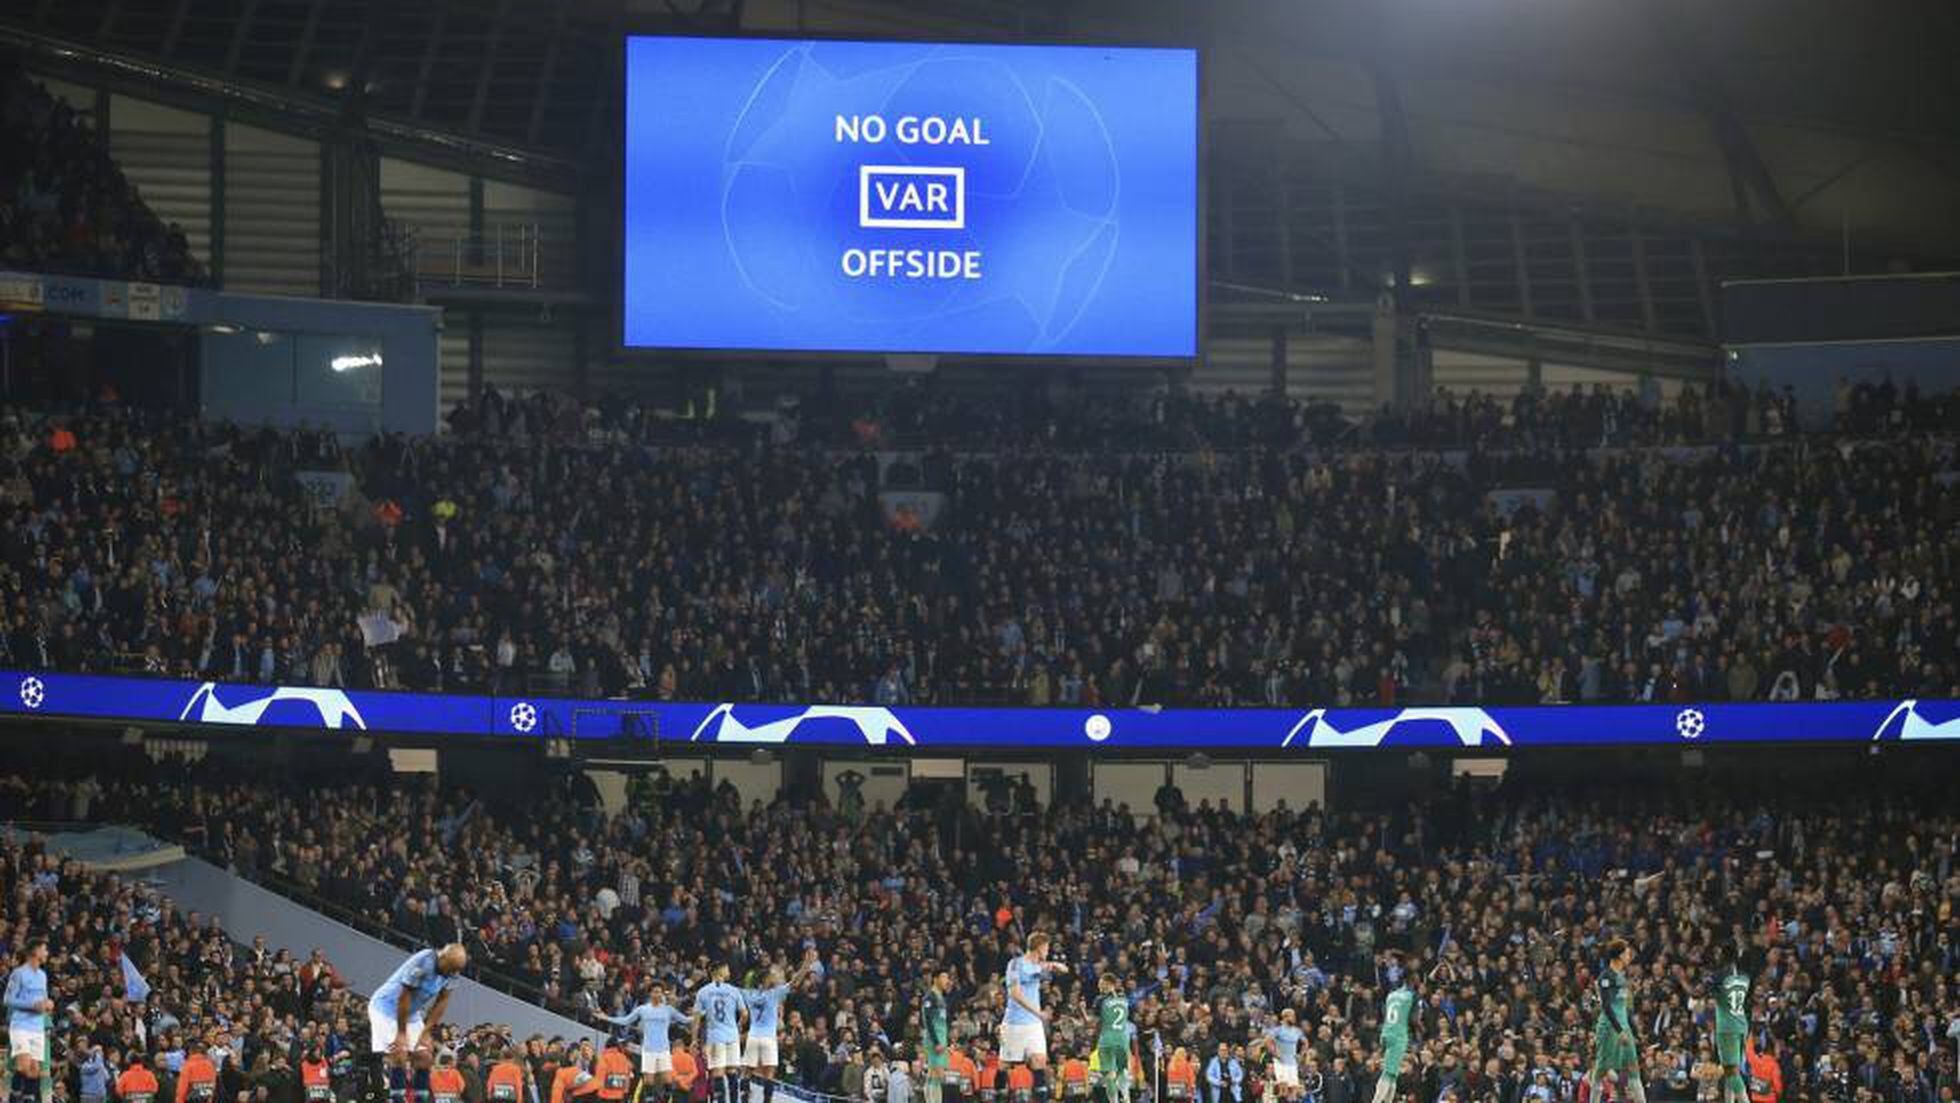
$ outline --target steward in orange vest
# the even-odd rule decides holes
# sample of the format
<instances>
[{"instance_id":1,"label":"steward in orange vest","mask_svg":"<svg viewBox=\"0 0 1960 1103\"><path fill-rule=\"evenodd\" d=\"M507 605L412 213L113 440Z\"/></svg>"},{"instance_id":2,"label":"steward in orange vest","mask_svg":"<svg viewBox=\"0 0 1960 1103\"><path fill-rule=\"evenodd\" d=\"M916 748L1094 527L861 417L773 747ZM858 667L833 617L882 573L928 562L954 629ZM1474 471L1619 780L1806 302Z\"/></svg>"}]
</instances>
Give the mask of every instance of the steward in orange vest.
<instances>
[{"instance_id":1,"label":"steward in orange vest","mask_svg":"<svg viewBox=\"0 0 1960 1103\"><path fill-rule=\"evenodd\" d=\"M485 1091L486 1103L518 1103L525 1098L525 1076L523 1066L518 1062L516 1050L510 1050L492 1067L486 1080Z\"/></svg>"},{"instance_id":2,"label":"steward in orange vest","mask_svg":"<svg viewBox=\"0 0 1960 1103\"><path fill-rule=\"evenodd\" d=\"M154 1074L144 1066L142 1054L133 1052L129 1059L129 1065L117 1079L115 1089L117 1097L124 1103L153 1103L160 1086Z\"/></svg>"}]
</instances>

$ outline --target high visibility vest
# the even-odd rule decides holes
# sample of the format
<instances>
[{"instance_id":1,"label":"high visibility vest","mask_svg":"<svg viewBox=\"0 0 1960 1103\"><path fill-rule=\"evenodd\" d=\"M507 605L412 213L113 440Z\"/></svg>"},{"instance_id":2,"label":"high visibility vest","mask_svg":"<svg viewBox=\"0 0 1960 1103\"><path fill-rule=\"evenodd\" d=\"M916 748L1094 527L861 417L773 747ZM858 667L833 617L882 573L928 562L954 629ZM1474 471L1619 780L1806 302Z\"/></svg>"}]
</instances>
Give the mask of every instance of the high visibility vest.
<instances>
[{"instance_id":1,"label":"high visibility vest","mask_svg":"<svg viewBox=\"0 0 1960 1103\"><path fill-rule=\"evenodd\" d=\"M177 1094L177 1103L206 1103L215 1098L217 1087L217 1069L210 1059L202 1054L193 1054L186 1057L179 1075Z\"/></svg>"},{"instance_id":2,"label":"high visibility vest","mask_svg":"<svg viewBox=\"0 0 1960 1103\"><path fill-rule=\"evenodd\" d=\"M1025 1065L1017 1065L1012 1067L1008 1074L1008 1094L1013 1103L1032 1103L1033 1095L1033 1074Z\"/></svg>"},{"instance_id":3,"label":"high visibility vest","mask_svg":"<svg viewBox=\"0 0 1960 1103\"><path fill-rule=\"evenodd\" d=\"M583 1071L574 1063L559 1067L553 1075L549 1095L549 1103L568 1103L578 1078Z\"/></svg>"},{"instance_id":4,"label":"high visibility vest","mask_svg":"<svg viewBox=\"0 0 1960 1103\"><path fill-rule=\"evenodd\" d=\"M1751 1103L1775 1103L1781 1094L1782 1080L1780 1067L1773 1057L1755 1052L1752 1048L1745 1058L1747 1081L1747 1089Z\"/></svg>"},{"instance_id":5,"label":"high visibility vest","mask_svg":"<svg viewBox=\"0 0 1960 1103\"><path fill-rule=\"evenodd\" d=\"M596 1065L595 1074L599 1078L598 1097L611 1103L625 1099L630 1092L635 1078L634 1066L623 1052L615 1048L608 1048L601 1053Z\"/></svg>"},{"instance_id":6,"label":"high visibility vest","mask_svg":"<svg viewBox=\"0 0 1960 1103\"><path fill-rule=\"evenodd\" d=\"M429 1090L434 1103L461 1103L465 1087L465 1081L460 1071L452 1066L438 1066L430 1071Z\"/></svg>"},{"instance_id":7,"label":"high visibility vest","mask_svg":"<svg viewBox=\"0 0 1960 1103\"><path fill-rule=\"evenodd\" d=\"M332 1100L333 1096L330 1080L329 1066L324 1062L313 1062L301 1061L301 1074L304 1098L311 1103L319 1103Z\"/></svg>"},{"instance_id":8,"label":"high visibility vest","mask_svg":"<svg viewBox=\"0 0 1960 1103\"><path fill-rule=\"evenodd\" d=\"M504 1060L493 1066L486 1084L486 1096L490 1103L516 1103L524 1095L524 1073L520 1065L514 1061Z\"/></svg>"},{"instance_id":9,"label":"high visibility vest","mask_svg":"<svg viewBox=\"0 0 1960 1103\"><path fill-rule=\"evenodd\" d=\"M1196 1091L1197 1066L1187 1058L1172 1061L1167 1072L1166 1094L1168 1098L1179 1099L1189 1099L1195 1097Z\"/></svg>"},{"instance_id":10,"label":"high visibility vest","mask_svg":"<svg viewBox=\"0 0 1960 1103\"><path fill-rule=\"evenodd\" d=\"M691 1052L677 1048L671 1051L671 1074L675 1082L685 1090L691 1088L699 1073L699 1068Z\"/></svg>"},{"instance_id":11,"label":"high visibility vest","mask_svg":"<svg viewBox=\"0 0 1960 1103\"><path fill-rule=\"evenodd\" d=\"M1087 1066L1080 1058L1071 1058L1063 1063L1061 1070L1061 1078L1063 1093L1066 1097L1073 1098L1086 1097L1089 1093L1089 1071Z\"/></svg>"},{"instance_id":12,"label":"high visibility vest","mask_svg":"<svg viewBox=\"0 0 1960 1103\"><path fill-rule=\"evenodd\" d=\"M153 1103L159 1087L156 1077L148 1068L138 1065L128 1069L119 1076L116 1082L116 1093L124 1103Z\"/></svg>"},{"instance_id":13,"label":"high visibility vest","mask_svg":"<svg viewBox=\"0 0 1960 1103\"><path fill-rule=\"evenodd\" d=\"M957 1050L953 1050L949 1056L944 1083L951 1085L963 1094L971 1090L977 1075L973 1060Z\"/></svg>"}]
</instances>

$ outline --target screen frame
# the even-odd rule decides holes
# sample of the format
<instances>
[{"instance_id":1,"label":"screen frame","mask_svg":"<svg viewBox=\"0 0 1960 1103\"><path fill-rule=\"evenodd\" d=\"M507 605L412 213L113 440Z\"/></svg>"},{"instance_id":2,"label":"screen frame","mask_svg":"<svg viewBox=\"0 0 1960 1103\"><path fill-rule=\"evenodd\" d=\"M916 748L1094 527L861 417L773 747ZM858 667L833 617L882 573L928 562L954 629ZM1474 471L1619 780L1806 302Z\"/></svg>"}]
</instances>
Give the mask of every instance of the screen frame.
<instances>
[{"instance_id":1,"label":"screen frame","mask_svg":"<svg viewBox=\"0 0 1960 1103\"><path fill-rule=\"evenodd\" d=\"M1209 143L1206 50L1193 43L1084 41L1038 38L1009 41L957 36L886 36L836 32L786 32L764 29L727 32L629 29L615 36L613 60L617 73L613 146L614 158L609 187L610 266L605 283L608 296L608 343L614 357L631 362L689 363L718 362L736 355L748 361L818 364L881 362L894 357L932 357L937 362L984 363L1002 366L1033 365L1062 367L1100 364L1151 369L1194 367L1204 362L1209 318ZM1192 55L1196 96L1194 167L1192 353L1185 355L1114 353L947 352L897 348L871 351L813 346L806 349L759 348L751 346L638 345L625 343L625 212L628 46L636 38L718 41L811 42L882 45L1049 47L1120 50L1181 50Z\"/></svg>"}]
</instances>

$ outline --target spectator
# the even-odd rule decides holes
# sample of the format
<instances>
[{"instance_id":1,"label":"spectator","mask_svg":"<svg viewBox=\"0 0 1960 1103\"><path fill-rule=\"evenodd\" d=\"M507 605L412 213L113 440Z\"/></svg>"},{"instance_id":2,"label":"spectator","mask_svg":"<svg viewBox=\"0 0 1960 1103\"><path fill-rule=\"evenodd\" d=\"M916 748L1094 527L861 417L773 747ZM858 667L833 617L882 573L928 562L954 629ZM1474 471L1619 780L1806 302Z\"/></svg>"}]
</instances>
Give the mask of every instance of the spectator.
<instances>
[{"instance_id":1,"label":"spectator","mask_svg":"<svg viewBox=\"0 0 1960 1103\"><path fill-rule=\"evenodd\" d=\"M200 283L206 278L202 267L191 255L181 227L163 224L112 160L99 136L64 102L21 73L17 56L10 52L0 57L0 117L9 140L0 156L0 262L11 268L181 283ZM56 452L74 448L74 436L68 435Z\"/></svg>"},{"instance_id":2,"label":"spectator","mask_svg":"<svg viewBox=\"0 0 1960 1103\"><path fill-rule=\"evenodd\" d=\"M682 700L1266 706L1849 698L1960 693L1950 528L1960 509L1952 436L1900 433L1822 448L1797 442L1701 452L1471 451L1459 461L1424 452L1313 453L1263 447L1174 457L998 451L927 462L948 506L932 530L893 539L876 518L877 467L856 457L750 443L734 465L728 445L638 444L644 422L620 422L627 444L514 446L494 434L423 443L381 436L346 458L364 500L395 504L393 524L359 508L321 511L288 476L334 443L320 432L249 430L102 408L57 419L89 445L58 455L47 442L51 418L30 411L0 467L27 491L0 508L13 539L0 563L4 658L14 666L434 691L541 690ZM535 406L484 398L481 419L531 418ZM1486 505L1491 493L1520 485L1540 488L1505 512ZM580 506L590 486L619 504L602 523ZM710 492L745 502L734 514L686 505ZM170 487L182 513L162 509L148 487ZM1548 398L1514 412L1535 419Z\"/></svg>"}]
</instances>

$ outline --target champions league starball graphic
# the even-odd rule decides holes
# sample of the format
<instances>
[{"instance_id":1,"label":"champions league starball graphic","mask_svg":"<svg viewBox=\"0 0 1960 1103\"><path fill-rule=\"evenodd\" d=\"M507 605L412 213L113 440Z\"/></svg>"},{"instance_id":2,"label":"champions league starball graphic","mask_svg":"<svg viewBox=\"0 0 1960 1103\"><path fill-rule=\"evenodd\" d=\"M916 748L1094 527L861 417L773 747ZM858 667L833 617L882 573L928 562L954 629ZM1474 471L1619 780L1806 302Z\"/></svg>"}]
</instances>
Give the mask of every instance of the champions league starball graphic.
<instances>
[{"instance_id":1,"label":"champions league starball graphic","mask_svg":"<svg viewBox=\"0 0 1960 1103\"><path fill-rule=\"evenodd\" d=\"M1382 746L1400 733L1427 725L1440 726L1450 732L1461 746L1510 745L1510 736L1490 713L1481 708L1463 707L1459 708L1413 708L1400 710L1380 720L1358 723L1348 720L1346 728L1327 716L1327 710L1313 709L1298 721L1281 742L1281 746L1294 746L1296 739L1306 746L1320 748L1354 747L1367 748Z\"/></svg>"},{"instance_id":2,"label":"champions league starball graphic","mask_svg":"<svg viewBox=\"0 0 1960 1103\"><path fill-rule=\"evenodd\" d=\"M805 728L831 726L855 731L867 746L881 746L890 743L914 744L914 737L891 710L883 707L819 706L789 709L722 704L715 707L694 731L691 740L699 742L785 744ZM834 732L828 742L839 742Z\"/></svg>"},{"instance_id":3,"label":"champions league starball graphic","mask_svg":"<svg viewBox=\"0 0 1960 1103\"><path fill-rule=\"evenodd\" d=\"M1893 739L1901 741L1942 740L1960 740L1960 701L1924 701L1909 699L1900 702L1893 708L1872 735L1872 740Z\"/></svg>"},{"instance_id":4,"label":"champions league starball graphic","mask_svg":"<svg viewBox=\"0 0 1960 1103\"><path fill-rule=\"evenodd\" d=\"M1196 354L1196 55L1190 51L1080 47L638 37L628 40L623 340L643 346L1184 357Z\"/></svg>"},{"instance_id":5,"label":"champions league starball graphic","mask_svg":"<svg viewBox=\"0 0 1960 1103\"><path fill-rule=\"evenodd\" d=\"M367 725L345 690L285 686L258 690L236 687L223 687L224 695L233 697L234 703L227 705L220 697L221 687L215 683L205 683L197 687L178 719L218 724L365 729Z\"/></svg>"}]
</instances>

